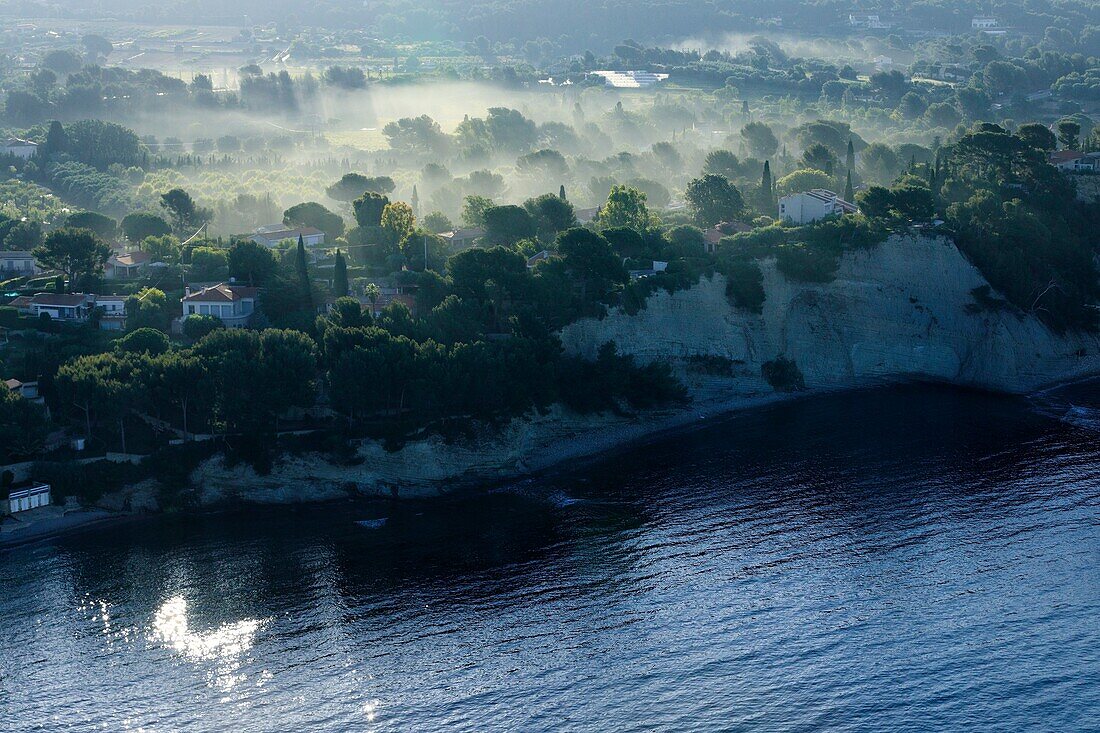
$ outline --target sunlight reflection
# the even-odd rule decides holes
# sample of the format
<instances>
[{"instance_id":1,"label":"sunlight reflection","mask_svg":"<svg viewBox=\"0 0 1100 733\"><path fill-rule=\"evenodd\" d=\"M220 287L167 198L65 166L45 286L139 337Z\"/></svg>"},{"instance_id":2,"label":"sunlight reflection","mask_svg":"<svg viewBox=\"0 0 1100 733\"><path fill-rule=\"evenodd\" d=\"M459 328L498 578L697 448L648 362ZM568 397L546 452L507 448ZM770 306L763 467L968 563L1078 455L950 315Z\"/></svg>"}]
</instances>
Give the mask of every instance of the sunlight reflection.
<instances>
[{"instance_id":1,"label":"sunlight reflection","mask_svg":"<svg viewBox=\"0 0 1100 733\"><path fill-rule=\"evenodd\" d=\"M151 632L154 639L194 662L215 662L215 669L212 680L217 686L227 689L246 679L243 675L236 674L242 656L251 649L255 641L255 635L263 623L259 620L249 619L227 624L210 631L201 632L192 630L189 625L187 603L186 599L176 596L167 601L156 611Z\"/></svg>"}]
</instances>

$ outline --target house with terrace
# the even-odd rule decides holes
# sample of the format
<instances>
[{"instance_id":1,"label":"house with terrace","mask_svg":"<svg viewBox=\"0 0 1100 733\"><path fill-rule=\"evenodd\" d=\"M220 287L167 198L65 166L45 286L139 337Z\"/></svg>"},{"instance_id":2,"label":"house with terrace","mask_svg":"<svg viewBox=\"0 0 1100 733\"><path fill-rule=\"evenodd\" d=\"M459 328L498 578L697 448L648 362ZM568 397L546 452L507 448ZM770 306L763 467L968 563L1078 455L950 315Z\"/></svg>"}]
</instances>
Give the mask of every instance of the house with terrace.
<instances>
[{"instance_id":1,"label":"house with terrace","mask_svg":"<svg viewBox=\"0 0 1100 733\"><path fill-rule=\"evenodd\" d=\"M31 298L30 305L30 314L39 318L44 314L54 320L72 323L83 323L87 321L95 305L95 296L87 294L39 293Z\"/></svg>"},{"instance_id":2,"label":"house with terrace","mask_svg":"<svg viewBox=\"0 0 1100 733\"><path fill-rule=\"evenodd\" d=\"M255 311L258 289L229 283L220 283L215 285L193 291L188 287L182 300L183 319L196 315L209 315L217 317L229 328L237 328L246 327L250 322Z\"/></svg>"},{"instance_id":3,"label":"house with terrace","mask_svg":"<svg viewBox=\"0 0 1100 733\"><path fill-rule=\"evenodd\" d=\"M134 252L115 253L106 262L105 275L106 279L131 279L143 276L152 260L151 254L138 251Z\"/></svg>"}]
</instances>

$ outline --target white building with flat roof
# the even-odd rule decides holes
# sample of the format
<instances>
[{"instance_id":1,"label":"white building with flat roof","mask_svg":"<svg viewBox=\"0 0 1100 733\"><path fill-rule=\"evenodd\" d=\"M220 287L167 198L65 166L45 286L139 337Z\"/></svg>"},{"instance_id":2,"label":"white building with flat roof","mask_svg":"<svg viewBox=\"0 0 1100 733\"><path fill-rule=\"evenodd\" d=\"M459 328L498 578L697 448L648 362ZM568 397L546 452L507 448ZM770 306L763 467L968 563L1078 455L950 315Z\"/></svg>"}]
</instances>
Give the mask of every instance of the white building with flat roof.
<instances>
[{"instance_id":1,"label":"white building with flat roof","mask_svg":"<svg viewBox=\"0 0 1100 733\"><path fill-rule=\"evenodd\" d=\"M840 198L836 193L823 189L815 189L810 191L791 194L780 198L778 202L778 212L780 220L798 224L805 224L820 220L828 217L850 213L855 213L859 210L855 205Z\"/></svg>"}]
</instances>

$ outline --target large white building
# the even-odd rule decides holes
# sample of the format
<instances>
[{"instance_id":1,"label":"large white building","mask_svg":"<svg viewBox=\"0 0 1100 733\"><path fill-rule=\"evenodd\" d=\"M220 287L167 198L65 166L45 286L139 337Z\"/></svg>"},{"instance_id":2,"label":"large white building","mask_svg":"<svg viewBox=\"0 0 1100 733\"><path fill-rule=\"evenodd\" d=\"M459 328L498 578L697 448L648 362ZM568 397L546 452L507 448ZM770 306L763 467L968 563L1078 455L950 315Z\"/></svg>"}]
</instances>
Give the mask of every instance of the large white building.
<instances>
[{"instance_id":1,"label":"large white building","mask_svg":"<svg viewBox=\"0 0 1100 733\"><path fill-rule=\"evenodd\" d=\"M987 30L999 28L999 22L996 17L988 16L977 16L972 19L972 30Z\"/></svg>"},{"instance_id":2,"label":"large white building","mask_svg":"<svg viewBox=\"0 0 1100 733\"><path fill-rule=\"evenodd\" d=\"M823 189L815 189L810 191L791 194L780 198L778 202L779 219L797 224L805 224L832 216L850 213L854 213L858 210L855 205L840 198L836 193Z\"/></svg>"},{"instance_id":3,"label":"large white building","mask_svg":"<svg viewBox=\"0 0 1100 733\"><path fill-rule=\"evenodd\" d=\"M184 319L192 315L211 315L217 317L229 328L248 326L255 309L256 296L258 292L257 288L220 283L194 292L187 290L182 301Z\"/></svg>"},{"instance_id":4,"label":"large white building","mask_svg":"<svg viewBox=\"0 0 1100 733\"><path fill-rule=\"evenodd\" d=\"M652 86L668 78L668 74L634 70L625 71L592 71L593 75L604 78L607 85L618 88L644 88Z\"/></svg>"},{"instance_id":5,"label":"large white building","mask_svg":"<svg viewBox=\"0 0 1100 733\"><path fill-rule=\"evenodd\" d=\"M6 139L0 152L0 155L12 156L23 159L28 159L37 155L38 145L33 142L13 137Z\"/></svg>"}]
</instances>

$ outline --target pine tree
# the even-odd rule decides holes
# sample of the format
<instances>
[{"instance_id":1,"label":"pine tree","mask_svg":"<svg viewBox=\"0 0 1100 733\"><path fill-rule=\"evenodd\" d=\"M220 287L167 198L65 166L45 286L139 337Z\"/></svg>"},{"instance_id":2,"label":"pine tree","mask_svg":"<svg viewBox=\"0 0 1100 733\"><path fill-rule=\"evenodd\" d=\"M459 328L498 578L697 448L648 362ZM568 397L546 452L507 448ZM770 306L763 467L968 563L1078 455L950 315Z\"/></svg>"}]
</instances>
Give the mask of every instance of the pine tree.
<instances>
[{"instance_id":1,"label":"pine tree","mask_svg":"<svg viewBox=\"0 0 1100 733\"><path fill-rule=\"evenodd\" d=\"M844 201L853 202L854 194L851 169L847 170L847 179L844 194Z\"/></svg>"},{"instance_id":2,"label":"pine tree","mask_svg":"<svg viewBox=\"0 0 1100 733\"><path fill-rule=\"evenodd\" d=\"M296 266L303 305L312 311L313 307L312 296L306 253L303 236L299 235L296 260Z\"/></svg>"},{"instance_id":3,"label":"pine tree","mask_svg":"<svg viewBox=\"0 0 1100 733\"><path fill-rule=\"evenodd\" d=\"M333 275L333 289L336 297L343 297L348 295L349 289L345 259L339 249L336 250Z\"/></svg>"},{"instance_id":4,"label":"pine tree","mask_svg":"<svg viewBox=\"0 0 1100 733\"><path fill-rule=\"evenodd\" d=\"M565 187L563 183L560 187L559 194L559 198L563 200L567 200Z\"/></svg>"}]
</instances>

